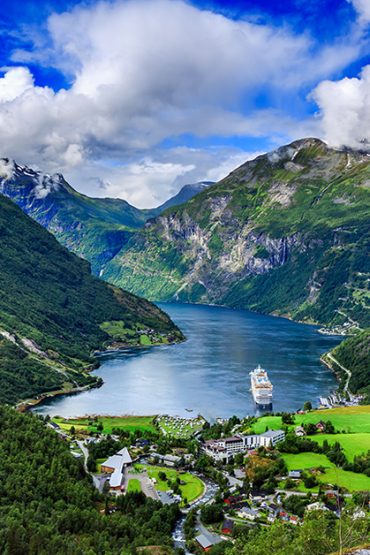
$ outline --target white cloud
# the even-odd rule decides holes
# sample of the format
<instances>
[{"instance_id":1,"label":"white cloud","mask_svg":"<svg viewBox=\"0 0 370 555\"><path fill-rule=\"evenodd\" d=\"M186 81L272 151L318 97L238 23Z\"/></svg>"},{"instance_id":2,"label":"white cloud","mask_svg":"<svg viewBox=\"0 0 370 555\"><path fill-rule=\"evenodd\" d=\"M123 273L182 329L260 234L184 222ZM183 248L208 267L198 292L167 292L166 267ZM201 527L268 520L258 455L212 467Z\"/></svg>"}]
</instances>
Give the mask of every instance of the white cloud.
<instances>
[{"instance_id":1,"label":"white cloud","mask_svg":"<svg viewBox=\"0 0 370 555\"><path fill-rule=\"evenodd\" d=\"M370 141L370 65L367 65L362 71L358 78L346 78L336 81L324 81L320 83L313 92L312 96L318 105L320 111L318 115L322 130L322 134L324 138L330 145L337 146L341 146L362 147L364 141Z\"/></svg>"},{"instance_id":2,"label":"white cloud","mask_svg":"<svg viewBox=\"0 0 370 555\"><path fill-rule=\"evenodd\" d=\"M52 15L47 22L48 35L36 42L34 53L15 51L12 62L35 60L60 69L70 78L71 87L56 92L47 87L35 86L30 71L23 67L10 68L0 80L0 153L28 164L36 164L44 170L70 172L84 188L92 181L83 181L93 167L100 167L96 177L112 183L106 190L139 203L144 202L141 193L133 192L142 186L149 199L161 198L168 187L196 174L200 179L223 172L216 167L228 162L213 159L214 169L200 161L187 160L179 165L175 158L156 167L156 148L164 139L187 133L199 136L246 136L283 135L296 137L307 128L306 122L300 123L273 109L252 111L258 91L269 89L272 98L298 91L303 84L310 85L343 67L357 56L360 46L355 42L338 43L319 49L308 35L297 35L287 28L234 20L177 0L128 0L76 6L71 12ZM115 171L105 167L105 177L101 160L115 160ZM126 176L119 184L112 174ZM126 170L116 170L126 163ZM188 169L198 163L199 167Z\"/></svg>"},{"instance_id":3,"label":"white cloud","mask_svg":"<svg viewBox=\"0 0 370 555\"><path fill-rule=\"evenodd\" d=\"M28 90L33 89L34 83L32 75L28 69L23 67L16 67L14 68L6 68L6 72L4 76L0 81L0 103L6 103L15 100Z\"/></svg>"},{"instance_id":4,"label":"white cloud","mask_svg":"<svg viewBox=\"0 0 370 555\"><path fill-rule=\"evenodd\" d=\"M352 4L359 16L361 22L366 23L370 22L370 0L347 0Z\"/></svg>"}]
</instances>

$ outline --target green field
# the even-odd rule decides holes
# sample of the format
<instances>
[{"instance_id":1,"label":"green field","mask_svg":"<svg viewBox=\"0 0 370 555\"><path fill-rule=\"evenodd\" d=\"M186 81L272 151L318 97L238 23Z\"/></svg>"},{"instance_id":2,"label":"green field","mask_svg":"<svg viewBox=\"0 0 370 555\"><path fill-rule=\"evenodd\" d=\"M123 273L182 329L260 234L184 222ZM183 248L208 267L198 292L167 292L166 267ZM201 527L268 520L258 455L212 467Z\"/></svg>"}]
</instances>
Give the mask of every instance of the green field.
<instances>
[{"instance_id":1,"label":"green field","mask_svg":"<svg viewBox=\"0 0 370 555\"><path fill-rule=\"evenodd\" d=\"M316 441L321 445L325 439L331 444L338 442L340 443L348 460L351 461L354 459L354 456L365 454L370 450L370 433L352 433L350 434L321 434L313 436L312 439Z\"/></svg>"},{"instance_id":2,"label":"green field","mask_svg":"<svg viewBox=\"0 0 370 555\"><path fill-rule=\"evenodd\" d=\"M167 481L159 480L159 472L164 472L169 480L175 481L177 477L184 483L179 486L183 500L185 497L189 503L193 501L197 498L204 492L205 486L203 482L197 477L189 473L183 473L171 468L137 464L134 468L139 471L143 469L147 470L147 472L150 478L155 478L156 481L155 488L160 491L166 491L172 488Z\"/></svg>"},{"instance_id":3,"label":"green field","mask_svg":"<svg viewBox=\"0 0 370 555\"><path fill-rule=\"evenodd\" d=\"M111 434L114 428L132 432L137 430L144 431L156 431L156 427L153 423L154 416L123 416L119 417L105 416L94 417L86 417L71 419L65 419L57 416L52 418L52 421L59 425L64 430L69 431L73 425L77 431L90 433L93 432L98 432L97 427L100 421L103 425L103 434Z\"/></svg>"},{"instance_id":4,"label":"green field","mask_svg":"<svg viewBox=\"0 0 370 555\"><path fill-rule=\"evenodd\" d=\"M342 407L333 409L321 410L315 410L301 415L299 414L295 415L295 423L291 428L303 424L312 423L316 423L321 420L325 421L330 420L337 431L344 431L347 433L370 433L370 405L350 407ZM260 418L252 427L254 433L263 433L267 428L275 430L282 427L281 416L265 416Z\"/></svg>"},{"instance_id":5,"label":"green field","mask_svg":"<svg viewBox=\"0 0 370 555\"><path fill-rule=\"evenodd\" d=\"M137 479L130 479L128 483L127 489L127 493L134 493L141 492L142 490L140 481Z\"/></svg>"},{"instance_id":6,"label":"green field","mask_svg":"<svg viewBox=\"0 0 370 555\"><path fill-rule=\"evenodd\" d=\"M317 478L321 483L336 485L348 489L348 491L370 491L370 478L362 474L346 471L337 467L327 459L326 455L308 452L310 453L290 454L283 454L282 456L287 464L288 470L293 470L298 469L302 470L306 469L307 470L321 466L325 468L325 474L317 474Z\"/></svg>"},{"instance_id":7,"label":"green field","mask_svg":"<svg viewBox=\"0 0 370 555\"><path fill-rule=\"evenodd\" d=\"M282 454L282 458L285 460L288 470L301 470L313 468L316 468L320 466L327 468L331 468L336 466L324 455L322 454L307 452L296 454Z\"/></svg>"}]
</instances>

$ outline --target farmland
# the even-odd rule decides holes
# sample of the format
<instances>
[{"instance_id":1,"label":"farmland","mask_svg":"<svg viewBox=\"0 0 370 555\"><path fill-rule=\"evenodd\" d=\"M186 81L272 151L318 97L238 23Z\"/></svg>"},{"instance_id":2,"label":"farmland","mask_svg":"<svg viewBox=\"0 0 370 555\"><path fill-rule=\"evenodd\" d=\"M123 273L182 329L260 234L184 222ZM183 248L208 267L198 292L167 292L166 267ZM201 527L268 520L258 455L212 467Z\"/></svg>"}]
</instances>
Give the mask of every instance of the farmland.
<instances>
[{"instance_id":1,"label":"farmland","mask_svg":"<svg viewBox=\"0 0 370 555\"><path fill-rule=\"evenodd\" d=\"M104 434L111 434L115 428L116 429L132 432L138 430L142 432L147 431L157 432L157 430L153 422L154 416L122 416L118 417L110 416L89 416L78 418L65 419L57 416L52 418L52 421L58 425L63 431L70 431L71 427L73 426L77 432L86 433L86 434L100 432Z\"/></svg>"},{"instance_id":2,"label":"farmland","mask_svg":"<svg viewBox=\"0 0 370 555\"><path fill-rule=\"evenodd\" d=\"M321 420L325 421L330 420L337 431L342 431L346 433L370 433L370 405L363 406L343 407L324 410L315 410L302 414L295 414L295 424L289 428L304 424L312 423L316 424ZM260 418L253 425L253 433L263 433L267 428L275 430L282 427L282 421L280 416L265 416Z\"/></svg>"},{"instance_id":3,"label":"farmland","mask_svg":"<svg viewBox=\"0 0 370 555\"><path fill-rule=\"evenodd\" d=\"M346 471L335 466L325 455L308 452L309 453L291 454L283 454L282 456L286 463L289 471L297 469L304 470L311 470L320 467L325 468L325 473L317 473L317 478L321 483L326 484L336 485L344 488L351 492L354 491L370 491L370 478L362 474Z\"/></svg>"}]
</instances>

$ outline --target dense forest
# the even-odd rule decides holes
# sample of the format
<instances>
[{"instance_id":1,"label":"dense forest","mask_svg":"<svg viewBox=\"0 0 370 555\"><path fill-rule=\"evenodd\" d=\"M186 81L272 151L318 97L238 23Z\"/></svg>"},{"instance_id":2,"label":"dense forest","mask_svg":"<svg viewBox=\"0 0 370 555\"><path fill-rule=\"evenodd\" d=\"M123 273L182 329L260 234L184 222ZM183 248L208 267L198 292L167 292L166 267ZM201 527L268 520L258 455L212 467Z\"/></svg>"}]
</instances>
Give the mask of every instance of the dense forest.
<instances>
[{"instance_id":1,"label":"dense forest","mask_svg":"<svg viewBox=\"0 0 370 555\"><path fill-rule=\"evenodd\" d=\"M114 338L108 331L117 323L121 324L121 340L140 344L140 331L150 329L165 341L175 340L182 337L180 332L165 313L149 302L107 284L90 274L90 265L62 247L52 235L4 196L0 196L0 334L19 348L12 347L4 340L0 345L0 401L12 402L17 399L49 390L51 386L66 383L85 385L87 378L79 372L88 365L95 362L90 353L112 342ZM10 390L10 381L16 386L11 397L4 392ZM41 378L41 366L48 375ZM31 371L27 375L26 366Z\"/></svg>"},{"instance_id":2,"label":"dense forest","mask_svg":"<svg viewBox=\"0 0 370 555\"><path fill-rule=\"evenodd\" d=\"M90 477L85 474L82 463L72 457L67 443L62 440L37 417L30 414L19 414L13 409L0 405L0 552L5 555L103 555L115 555L134 552L135 548L148 545L171 546L171 530L178 516L178 506L163 506L158 502L146 498L141 494L129 494L120 498L115 505L106 502L93 486Z\"/></svg>"}]
</instances>

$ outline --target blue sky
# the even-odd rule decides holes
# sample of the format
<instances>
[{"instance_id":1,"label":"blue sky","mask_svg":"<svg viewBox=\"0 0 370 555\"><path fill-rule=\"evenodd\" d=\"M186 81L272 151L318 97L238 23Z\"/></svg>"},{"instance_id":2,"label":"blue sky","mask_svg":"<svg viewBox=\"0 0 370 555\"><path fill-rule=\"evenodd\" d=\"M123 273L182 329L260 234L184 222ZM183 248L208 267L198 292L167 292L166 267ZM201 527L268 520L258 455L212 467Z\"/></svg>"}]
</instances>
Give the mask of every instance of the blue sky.
<instances>
[{"instance_id":1,"label":"blue sky","mask_svg":"<svg viewBox=\"0 0 370 555\"><path fill-rule=\"evenodd\" d=\"M370 18L370 0L265 0L237 1L123 0L96 2L3 0L0 41L0 124L4 132L1 139L1 154L48 172L62 171L76 188L88 194L100 196L118 196L140 206L152 206L161 202L185 183L203 179L219 179L248 158L302 136L317 135L335 147L345 144L356 147L367 137L370 120L369 22Z\"/></svg>"}]
</instances>

